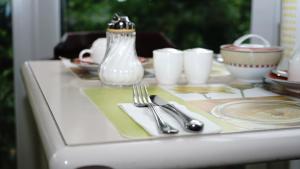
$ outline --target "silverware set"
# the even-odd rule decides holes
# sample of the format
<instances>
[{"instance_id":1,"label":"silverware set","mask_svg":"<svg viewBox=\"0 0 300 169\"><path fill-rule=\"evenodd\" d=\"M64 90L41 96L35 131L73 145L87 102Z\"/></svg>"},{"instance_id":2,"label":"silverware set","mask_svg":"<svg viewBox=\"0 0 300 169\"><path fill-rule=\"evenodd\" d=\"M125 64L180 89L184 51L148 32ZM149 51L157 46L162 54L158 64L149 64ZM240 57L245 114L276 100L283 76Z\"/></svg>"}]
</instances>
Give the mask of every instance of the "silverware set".
<instances>
[{"instance_id":1,"label":"silverware set","mask_svg":"<svg viewBox=\"0 0 300 169\"><path fill-rule=\"evenodd\" d=\"M163 120L162 119L156 111L155 106L152 102L149 96L146 86L141 84L136 84L138 85L133 85L133 101L135 106L138 107L147 107L149 111L151 111L153 114L157 125L161 132L165 134L175 134L179 132L178 130L171 126Z\"/></svg>"},{"instance_id":2,"label":"silverware set","mask_svg":"<svg viewBox=\"0 0 300 169\"><path fill-rule=\"evenodd\" d=\"M175 134L179 132L179 130L175 128L163 120L157 112L156 108L160 108L167 113L168 113L174 117L182 126L186 131L191 132L198 132L202 130L204 125L203 123L198 120L192 118L187 115L181 111L173 105L168 103L163 100L158 96L154 95L149 95L146 84L135 84L132 86L133 92L133 102L136 107L147 107L149 111L153 114L155 122L156 122L157 126L161 133L166 134Z\"/></svg>"},{"instance_id":3,"label":"silverware set","mask_svg":"<svg viewBox=\"0 0 300 169\"><path fill-rule=\"evenodd\" d=\"M151 95L150 98L154 104L158 106L171 115L181 124L184 129L188 131L192 131L197 132L202 130L204 124L198 120L194 119L190 117L180 110L175 106L171 104L170 104L158 96L156 95Z\"/></svg>"}]
</instances>

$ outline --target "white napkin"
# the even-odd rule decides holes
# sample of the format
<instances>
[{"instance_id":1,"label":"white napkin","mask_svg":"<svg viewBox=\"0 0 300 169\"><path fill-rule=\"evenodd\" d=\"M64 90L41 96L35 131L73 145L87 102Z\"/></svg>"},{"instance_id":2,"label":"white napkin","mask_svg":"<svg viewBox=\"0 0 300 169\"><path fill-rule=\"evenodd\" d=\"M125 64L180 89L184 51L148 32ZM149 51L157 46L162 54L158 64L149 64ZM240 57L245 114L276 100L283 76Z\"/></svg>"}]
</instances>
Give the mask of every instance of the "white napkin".
<instances>
[{"instance_id":1,"label":"white napkin","mask_svg":"<svg viewBox=\"0 0 300 169\"><path fill-rule=\"evenodd\" d=\"M221 128L217 125L201 115L194 112L189 111L186 107L175 102L169 102L178 108L180 110L191 117L201 121L204 123L204 127L202 131L198 132L186 132L175 118L162 110L162 109L157 106L155 106L155 108L162 119L172 126L179 130L179 134L200 134L217 133L221 132ZM135 107L132 103L120 103L119 106L122 110L128 114L131 118L141 126L150 134L154 136L157 136L162 135L159 130L155 121L153 114L146 107L142 108Z\"/></svg>"}]
</instances>

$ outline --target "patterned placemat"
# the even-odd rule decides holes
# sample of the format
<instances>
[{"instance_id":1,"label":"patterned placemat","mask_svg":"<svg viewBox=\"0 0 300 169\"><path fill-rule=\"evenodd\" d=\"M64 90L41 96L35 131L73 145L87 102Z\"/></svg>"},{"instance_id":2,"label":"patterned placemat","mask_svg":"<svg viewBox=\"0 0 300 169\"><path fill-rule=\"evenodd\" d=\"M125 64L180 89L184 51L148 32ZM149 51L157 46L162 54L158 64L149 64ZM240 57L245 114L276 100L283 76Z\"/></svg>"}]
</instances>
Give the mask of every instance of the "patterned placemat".
<instances>
[{"instance_id":1,"label":"patterned placemat","mask_svg":"<svg viewBox=\"0 0 300 169\"><path fill-rule=\"evenodd\" d=\"M118 104L123 103L132 103L132 90L130 87L120 88L100 87L98 88L87 88L83 89L85 94L96 106L111 122L116 128L122 136L129 138L146 138L151 137L143 128L127 115L124 111L119 108ZM285 97L281 96L255 97L251 98L234 98L218 99L196 100L185 100L175 94L164 87L152 86L148 88L151 95L158 95L164 99L168 101L174 101L182 105L183 105L191 111L198 113L214 123L218 125L222 128L223 133L244 131L249 129L235 124L215 116L209 113L213 107L219 105L233 101L240 100L263 99L272 99L289 100ZM187 90L191 88L187 86ZM181 88L185 88L182 85Z\"/></svg>"}]
</instances>

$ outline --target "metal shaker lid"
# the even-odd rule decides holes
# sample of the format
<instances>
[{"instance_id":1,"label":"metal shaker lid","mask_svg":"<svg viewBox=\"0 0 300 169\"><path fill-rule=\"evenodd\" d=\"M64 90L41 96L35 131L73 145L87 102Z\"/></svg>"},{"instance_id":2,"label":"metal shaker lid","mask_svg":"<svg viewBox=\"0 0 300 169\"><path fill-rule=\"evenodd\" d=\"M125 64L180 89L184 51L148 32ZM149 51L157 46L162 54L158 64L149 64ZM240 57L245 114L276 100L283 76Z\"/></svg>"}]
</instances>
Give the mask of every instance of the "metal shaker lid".
<instances>
[{"instance_id":1,"label":"metal shaker lid","mask_svg":"<svg viewBox=\"0 0 300 169\"><path fill-rule=\"evenodd\" d=\"M126 16L121 16L116 13L113 17L110 23L108 23L108 31L113 32L120 32L124 31L128 32L126 31L132 32L130 31L135 31L135 24L129 20L130 19Z\"/></svg>"}]
</instances>

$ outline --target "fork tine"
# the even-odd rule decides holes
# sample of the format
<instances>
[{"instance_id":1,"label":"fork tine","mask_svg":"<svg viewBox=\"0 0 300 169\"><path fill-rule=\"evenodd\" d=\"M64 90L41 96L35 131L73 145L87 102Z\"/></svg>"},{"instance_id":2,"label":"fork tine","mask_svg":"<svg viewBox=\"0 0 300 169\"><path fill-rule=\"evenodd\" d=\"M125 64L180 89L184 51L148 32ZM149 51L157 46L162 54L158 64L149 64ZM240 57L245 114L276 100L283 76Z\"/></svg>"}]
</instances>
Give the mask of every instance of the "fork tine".
<instances>
[{"instance_id":1,"label":"fork tine","mask_svg":"<svg viewBox=\"0 0 300 169\"><path fill-rule=\"evenodd\" d=\"M142 99L144 104L148 104L149 103L147 99L147 96L145 92L145 85L144 84L140 84L140 88L141 96Z\"/></svg>"},{"instance_id":2,"label":"fork tine","mask_svg":"<svg viewBox=\"0 0 300 169\"><path fill-rule=\"evenodd\" d=\"M145 104L144 100L143 99L143 94L141 89L141 85L140 84L136 84L134 85L133 86L133 93L135 97L134 96L134 100L137 104L141 105Z\"/></svg>"},{"instance_id":3,"label":"fork tine","mask_svg":"<svg viewBox=\"0 0 300 169\"><path fill-rule=\"evenodd\" d=\"M138 104L137 94L136 85L137 84L133 84L132 86L133 96L133 102L136 104Z\"/></svg>"},{"instance_id":4,"label":"fork tine","mask_svg":"<svg viewBox=\"0 0 300 169\"><path fill-rule=\"evenodd\" d=\"M143 95L144 103L151 104L151 99L150 101L149 94L147 88L145 84L143 84L141 85L141 89L143 93Z\"/></svg>"},{"instance_id":5,"label":"fork tine","mask_svg":"<svg viewBox=\"0 0 300 169\"><path fill-rule=\"evenodd\" d=\"M138 98L140 104L145 104L143 97L143 94L141 88L141 84L137 84L137 88Z\"/></svg>"}]
</instances>

